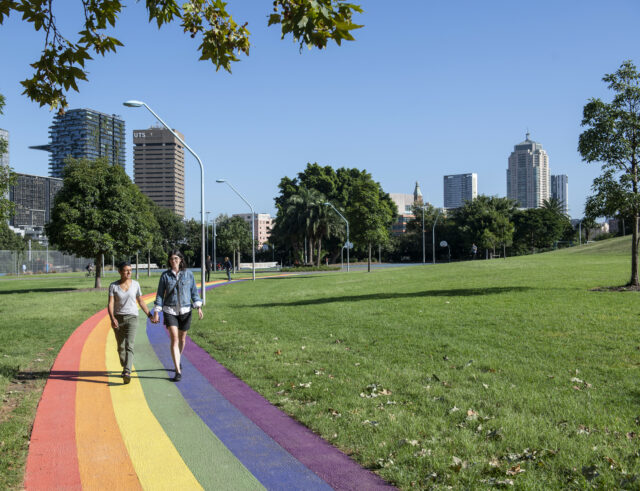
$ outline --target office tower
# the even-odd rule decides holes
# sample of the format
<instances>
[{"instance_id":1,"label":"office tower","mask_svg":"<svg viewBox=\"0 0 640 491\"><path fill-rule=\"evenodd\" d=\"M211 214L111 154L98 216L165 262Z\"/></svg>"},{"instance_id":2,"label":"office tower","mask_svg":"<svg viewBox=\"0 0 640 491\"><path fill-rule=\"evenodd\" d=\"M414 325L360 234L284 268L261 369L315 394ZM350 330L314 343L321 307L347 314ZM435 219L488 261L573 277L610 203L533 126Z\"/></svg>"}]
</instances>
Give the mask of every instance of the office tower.
<instances>
[{"instance_id":1,"label":"office tower","mask_svg":"<svg viewBox=\"0 0 640 491\"><path fill-rule=\"evenodd\" d=\"M134 152L134 181L141 191L159 206L170 209L181 217L185 217L185 184L184 161L184 149L182 144L168 129L161 127L152 127L145 130L134 130L133 134ZM174 131L184 140L184 136L180 132Z\"/></svg>"},{"instance_id":2,"label":"office tower","mask_svg":"<svg viewBox=\"0 0 640 491\"><path fill-rule=\"evenodd\" d=\"M56 115L49 131L50 144L45 145L31 146L31 148L50 152L49 163L49 176L62 178L66 159L70 157L78 159L83 158L94 160L104 156L111 165L118 165L125 166L125 122L116 115L108 115L89 109L74 109Z\"/></svg>"},{"instance_id":3,"label":"office tower","mask_svg":"<svg viewBox=\"0 0 640 491\"><path fill-rule=\"evenodd\" d=\"M254 236L256 243L256 249L268 242L271 232L273 220L270 214L256 213L254 216ZM251 213L247 213L243 214L234 214L231 216L237 216L243 218L247 223L251 224Z\"/></svg>"},{"instance_id":4,"label":"office tower","mask_svg":"<svg viewBox=\"0 0 640 491\"><path fill-rule=\"evenodd\" d=\"M535 142L529 139L530 134L526 132L526 140L516 145L508 160L507 179L507 197L515 200L520 208L534 208L541 207L544 200L549 199L549 160L548 155L540 143Z\"/></svg>"},{"instance_id":5,"label":"office tower","mask_svg":"<svg viewBox=\"0 0 640 491\"><path fill-rule=\"evenodd\" d=\"M448 175L444 176L444 209L452 209L462 207L466 201L471 201L477 197L477 173L468 173L464 174Z\"/></svg>"},{"instance_id":6,"label":"office tower","mask_svg":"<svg viewBox=\"0 0 640 491\"><path fill-rule=\"evenodd\" d=\"M556 199L562 206L563 213L568 215L568 175L551 175L551 197Z\"/></svg>"},{"instance_id":7,"label":"office tower","mask_svg":"<svg viewBox=\"0 0 640 491\"><path fill-rule=\"evenodd\" d=\"M40 176L17 173L15 184L9 187L9 198L15 205L15 213L8 223L12 226L27 231L31 235L42 235L45 224L49 222L55 196L62 187L62 179Z\"/></svg>"},{"instance_id":8,"label":"office tower","mask_svg":"<svg viewBox=\"0 0 640 491\"><path fill-rule=\"evenodd\" d=\"M4 154L0 155L0 165L7 167L9 166L9 132L6 130L0 128L0 139L6 141L7 147L6 145L6 150Z\"/></svg>"}]
</instances>

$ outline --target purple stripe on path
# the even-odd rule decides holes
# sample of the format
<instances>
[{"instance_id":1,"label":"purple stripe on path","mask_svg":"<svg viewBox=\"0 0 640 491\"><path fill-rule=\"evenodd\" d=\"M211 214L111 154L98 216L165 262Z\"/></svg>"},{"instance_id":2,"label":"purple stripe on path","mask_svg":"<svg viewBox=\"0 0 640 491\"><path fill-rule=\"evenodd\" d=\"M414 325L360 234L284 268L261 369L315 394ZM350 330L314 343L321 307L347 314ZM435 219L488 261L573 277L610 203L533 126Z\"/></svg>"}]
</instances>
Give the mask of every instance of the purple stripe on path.
<instances>
[{"instance_id":1,"label":"purple stripe on path","mask_svg":"<svg viewBox=\"0 0 640 491\"><path fill-rule=\"evenodd\" d=\"M191 362L216 389L243 414L249 418L268 435L301 462L337 490L365 490L390 489L394 487L375 474L365 469L340 451L274 406L224 367L188 337L184 352Z\"/></svg>"}]
</instances>

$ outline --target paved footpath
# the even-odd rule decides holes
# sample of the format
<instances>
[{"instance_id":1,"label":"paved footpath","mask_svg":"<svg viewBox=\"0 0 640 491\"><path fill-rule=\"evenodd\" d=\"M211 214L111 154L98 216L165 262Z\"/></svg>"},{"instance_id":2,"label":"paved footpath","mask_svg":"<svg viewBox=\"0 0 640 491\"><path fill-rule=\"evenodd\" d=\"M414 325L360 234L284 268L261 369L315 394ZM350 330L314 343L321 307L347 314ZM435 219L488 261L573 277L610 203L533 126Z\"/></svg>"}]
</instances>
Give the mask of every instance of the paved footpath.
<instances>
[{"instance_id":1,"label":"paved footpath","mask_svg":"<svg viewBox=\"0 0 640 491\"><path fill-rule=\"evenodd\" d=\"M390 489L389 485L373 473L362 468L347 456L286 415L236 377L188 338L183 357L183 380L178 383L172 383L173 369L166 330L140 316L135 348L135 363L131 383L123 386L115 342L106 309L94 315L77 328L62 348L53 366L37 410L26 467L25 486L27 490L74 490L78 489L219 490L363 490ZM226 282L212 282L207 289L230 284ZM148 303L156 299L154 294L143 297Z\"/></svg>"}]
</instances>

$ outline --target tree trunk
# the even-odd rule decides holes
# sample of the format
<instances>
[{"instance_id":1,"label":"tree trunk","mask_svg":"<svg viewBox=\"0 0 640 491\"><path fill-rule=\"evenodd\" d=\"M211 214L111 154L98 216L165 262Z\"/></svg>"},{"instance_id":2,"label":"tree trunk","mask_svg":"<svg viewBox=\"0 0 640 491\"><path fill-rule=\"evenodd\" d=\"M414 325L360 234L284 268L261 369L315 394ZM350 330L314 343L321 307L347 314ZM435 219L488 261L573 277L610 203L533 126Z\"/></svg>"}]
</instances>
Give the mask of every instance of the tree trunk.
<instances>
[{"instance_id":1,"label":"tree trunk","mask_svg":"<svg viewBox=\"0 0 640 491\"><path fill-rule=\"evenodd\" d=\"M371 272L371 267L372 249L371 242L369 242L368 245L368 272Z\"/></svg>"},{"instance_id":2,"label":"tree trunk","mask_svg":"<svg viewBox=\"0 0 640 491\"><path fill-rule=\"evenodd\" d=\"M322 241L320 236L318 240L317 260L317 267L319 268L321 264L320 265L321 259L321 247Z\"/></svg>"},{"instance_id":3,"label":"tree trunk","mask_svg":"<svg viewBox=\"0 0 640 491\"><path fill-rule=\"evenodd\" d=\"M639 286L638 269L638 229L638 225L639 215L637 209L634 213L634 225L632 231L632 254L631 269L631 273L630 286Z\"/></svg>"},{"instance_id":4,"label":"tree trunk","mask_svg":"<svg viewBox=\"0 0 640 491\"><path fill-rule=\"evenodd\" d=\"M314 260L313 259L313 241L310 236L308 243L308 252L309 256L308 257L308 261L310 265L313 265Z\"/></svg>"},{"instance_id":5,"label":"tree trunk","mask_svg":"<svg viewBox=\"0 0 640 491\"><path fill-rule=\"evenodd\" d=\"M101 288L102 263L102 258L103 256L101 252L97 257L96 259L95 268L95 280L94 287L97 288Z\"/></svg>"}]
</instances>

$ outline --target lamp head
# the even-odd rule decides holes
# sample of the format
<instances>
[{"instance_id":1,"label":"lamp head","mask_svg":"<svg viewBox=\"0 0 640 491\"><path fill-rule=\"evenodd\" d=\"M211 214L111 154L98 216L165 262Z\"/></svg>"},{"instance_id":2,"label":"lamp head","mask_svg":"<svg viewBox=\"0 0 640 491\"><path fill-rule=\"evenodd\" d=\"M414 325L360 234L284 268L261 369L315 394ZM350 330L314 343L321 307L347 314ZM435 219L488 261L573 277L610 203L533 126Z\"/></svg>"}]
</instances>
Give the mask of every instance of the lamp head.
<instances>
[{"instance_id":1,"label":"lamp head","mask_svg":"<svg viewBox=\"0 0 640 491\"><path fill-rule=\"evenodd\" d=\"M216 179L216 183L225 183L226 181L226 179Z\"/></svg>"},{"instance_id":2,"label":"lamp head","mask_svg":"<svg viewBox=\"0 0 640 491\"><path fill-rule=\"evenodd\" d=\"M129 107L140 107L144 105L144 102L133 100L129 100L131 101L127 101L123 102L123 105Z\"/></svg>"}]
</instances>

